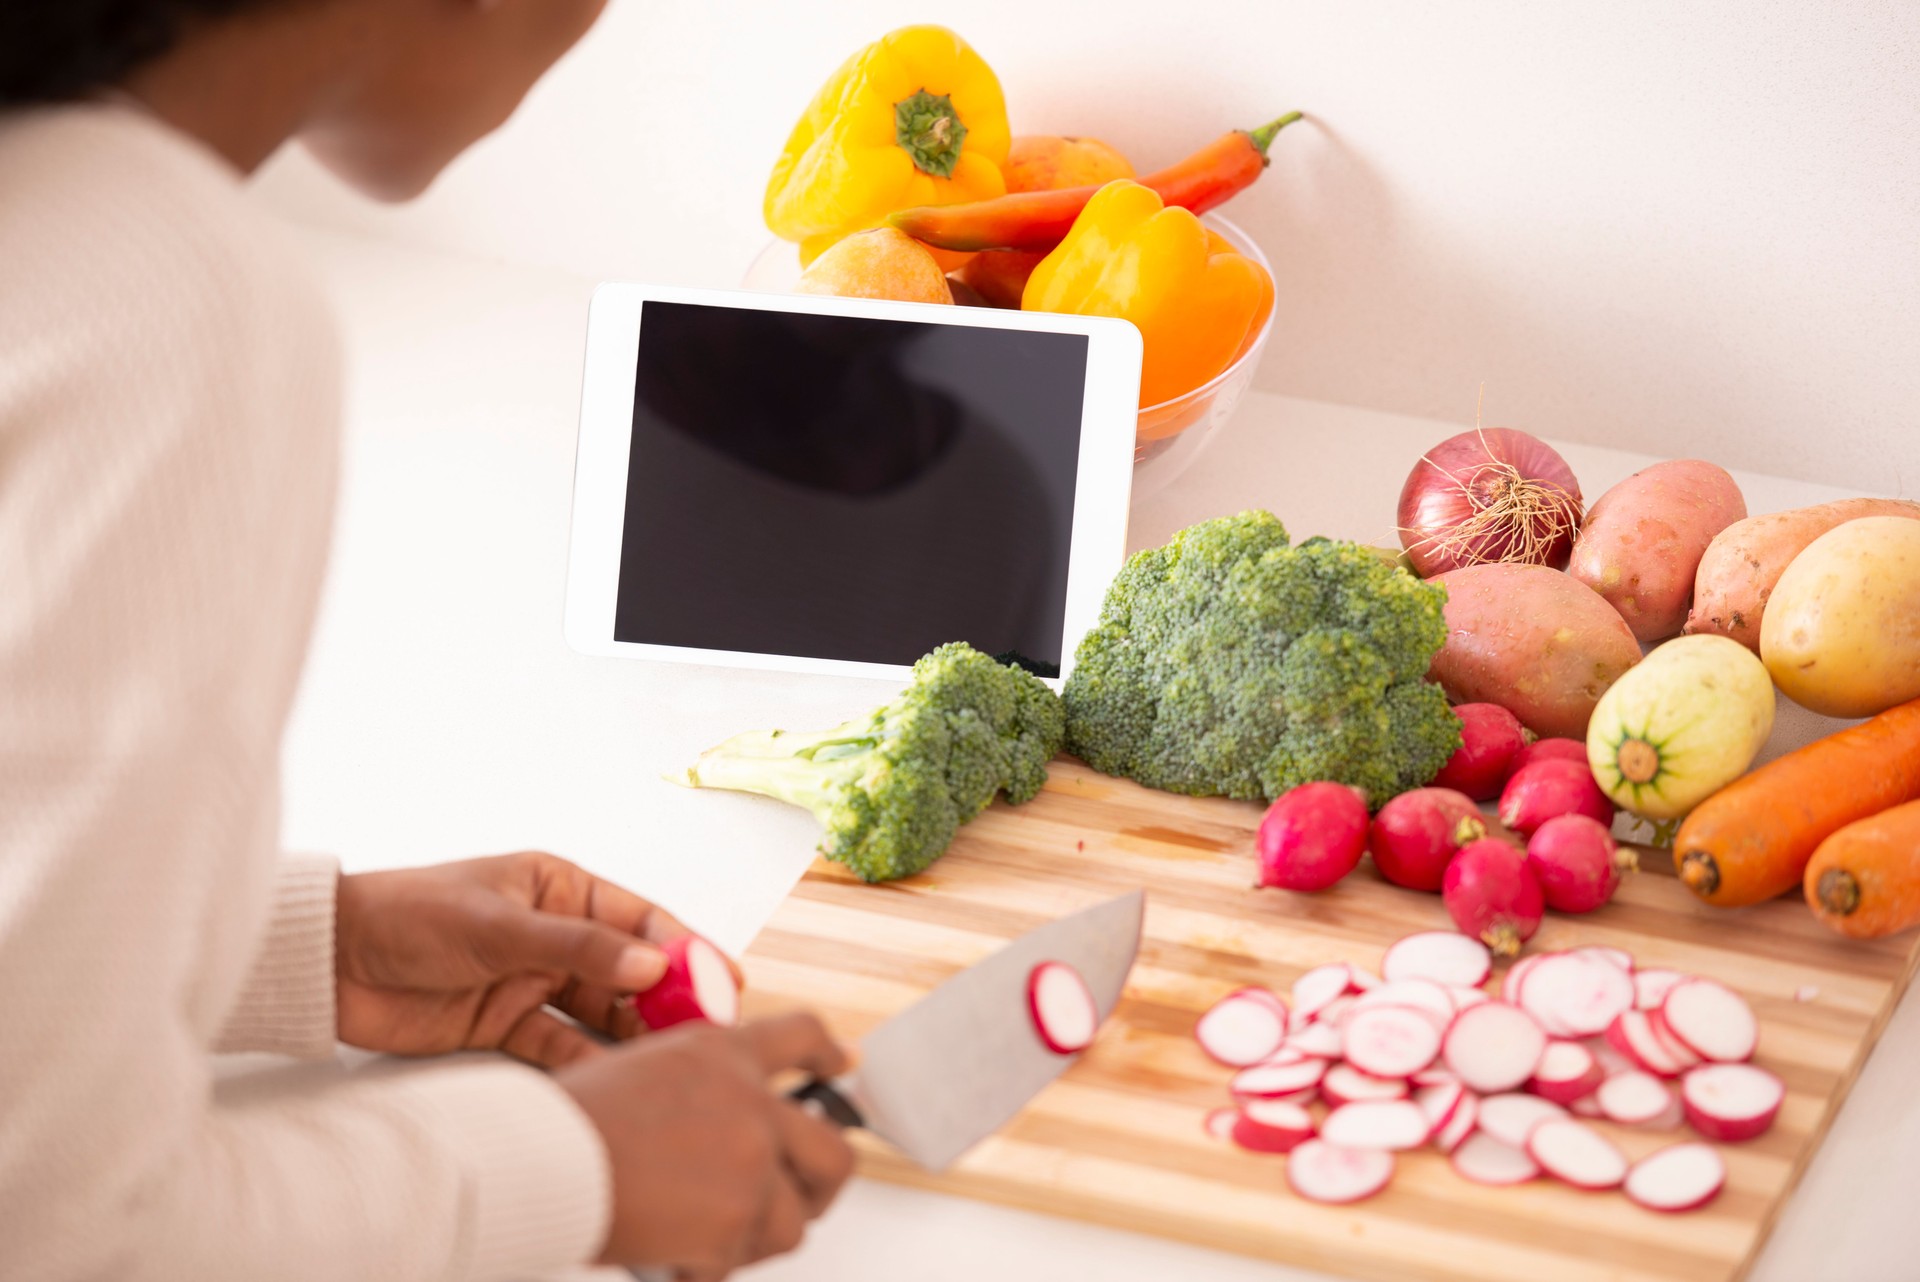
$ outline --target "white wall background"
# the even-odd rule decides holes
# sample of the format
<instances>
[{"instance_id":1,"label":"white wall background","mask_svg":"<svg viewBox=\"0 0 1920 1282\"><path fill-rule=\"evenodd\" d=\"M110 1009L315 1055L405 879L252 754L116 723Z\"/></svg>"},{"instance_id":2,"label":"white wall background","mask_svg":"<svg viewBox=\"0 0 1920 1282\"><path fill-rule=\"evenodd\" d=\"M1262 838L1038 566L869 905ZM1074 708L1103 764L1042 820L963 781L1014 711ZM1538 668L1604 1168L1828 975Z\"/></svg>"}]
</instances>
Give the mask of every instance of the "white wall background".
<instances>
[{"instance_id":1,"label":"white wall background","mask_svg":"<svg viewBox=\"0 0 1920 1282\"><path fill-rule=\"evenodd\" d=\"M1090 133L1119 145L1145 171L1225 130L1302 106L1313 120L1281 135L1270 172L1226 211L1252 230L1275 261L1281 304L1260 382L1271 391L1465 422L1485 381L1487 419L1555 436L1900 494L1920 494L1920 5L1909 0L1608 0L1604 3L1219 0L1203 5L1151 0L988 0L915 12L889 0L783 3L716 0L614 0L601 25L501 133L468 156L420 203L394 211L358 203L293 154L264 175L262 197L293 215L443 249L606 277L731 286L766 238L757 213L767 166L813 88L855 46L909 20L948 20L1001 74L1017 132Z\"/></svg>"}]
</instances>

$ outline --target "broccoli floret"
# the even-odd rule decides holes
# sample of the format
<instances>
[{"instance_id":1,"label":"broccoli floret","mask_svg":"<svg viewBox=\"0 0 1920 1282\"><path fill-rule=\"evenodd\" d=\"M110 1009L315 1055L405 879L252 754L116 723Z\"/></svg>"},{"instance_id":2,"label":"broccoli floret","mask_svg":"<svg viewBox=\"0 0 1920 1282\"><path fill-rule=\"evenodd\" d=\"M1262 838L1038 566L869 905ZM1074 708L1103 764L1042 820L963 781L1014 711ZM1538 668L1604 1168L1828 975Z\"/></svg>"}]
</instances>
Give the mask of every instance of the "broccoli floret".
<instances>
[{"instance_id":1,"label":"broccoli floret","mask_svg":"<svg viewBox=\"0 0 1920 1282\"><path fill-rule=\"evenodd\" d=\"M1440 688L1424 680L1432 659L1446 639L1444 588L1421 582L1365 547L1317 538L1293 547L1280 520L1266 512L1249 512L1189 527L1165 546L1134 554L1110 586L1099 622L1082 641L1065 692L1069 749L1099 770L1173 792L1267 801L1303 781L1334 780L1363 788L1373 806L1429 780L1461 744L1460 726Z\"/></svg>"},{"instance_id":2,"label":"broccoli floret","mask_svg":"<svg viewBox=\"0 0 1920 1282\"><path fill-rule=\"evenodd\" d=\"M961 642L941 646L915 663L911 685L892 703L842 725L816 733L750 732L707 751L676 783L758 793L809 809L825 828L820 851L870 883L918 874L947 850L959 828L1003 794L1014 805L1029 800L1042 789L1049 760L1062 748L1065 715L1058 696L1042 680L1017 667L1001 664Z\"/></svg>"}]
</instances>

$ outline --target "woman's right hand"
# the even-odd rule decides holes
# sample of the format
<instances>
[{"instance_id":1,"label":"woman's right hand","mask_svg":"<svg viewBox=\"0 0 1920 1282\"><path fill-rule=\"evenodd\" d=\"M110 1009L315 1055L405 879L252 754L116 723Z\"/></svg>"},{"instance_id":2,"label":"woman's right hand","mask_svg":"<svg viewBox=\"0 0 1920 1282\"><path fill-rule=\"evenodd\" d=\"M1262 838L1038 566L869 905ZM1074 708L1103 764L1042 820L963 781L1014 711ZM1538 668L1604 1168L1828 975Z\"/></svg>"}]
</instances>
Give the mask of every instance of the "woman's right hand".
<instances>
[{"instance_id":1,"label":"woman's right hand","mask_svg":"<svg viewBox=\"0 0 1920 1282\"><path fill-rule=\"evenodd\" d=\"M838 1128L771 1090L770 1077L795 1070L828 1079L846 1071L849 1058L814 1016L794 1013L730 1029L691 1025L644 1036L564 1068L555 1075L600 1131L611 1157L614 1213L601 1262L631 1266L664 1266L702 1282L799 1245L808 1222L823 1213L853 1170L854 1154Z\"/></svg>"}]
</instances>

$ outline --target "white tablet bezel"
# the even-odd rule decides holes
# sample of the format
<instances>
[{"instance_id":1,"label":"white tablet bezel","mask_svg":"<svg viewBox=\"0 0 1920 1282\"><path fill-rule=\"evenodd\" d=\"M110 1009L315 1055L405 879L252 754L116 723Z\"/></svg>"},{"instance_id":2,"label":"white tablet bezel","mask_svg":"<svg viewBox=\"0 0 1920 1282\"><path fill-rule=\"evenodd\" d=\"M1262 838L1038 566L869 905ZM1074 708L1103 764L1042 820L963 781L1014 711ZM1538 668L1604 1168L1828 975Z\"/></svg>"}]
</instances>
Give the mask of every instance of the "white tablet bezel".
<instances>
[{"instance_id":1,"label":"white tablet bezel","mask_svg":"<svg viewBox=\"0 0 1920 1282\"><path fill-rule=\"evenodd\" d=\"M1134 325L1118 319L869 300L611 283L596 289L589 313L575 473L564 631L570 646L584 653L768 670L901 679L911 670L905 665L622 642L613 637L626 494L639 335L645 304L654 301L1083 335L1089 339L1065 606L1061 676L1064 681L1079 640L1096 621L1107 586L1124 561L1137 416L1141 337Z\"/></svg>"}]
</instances>

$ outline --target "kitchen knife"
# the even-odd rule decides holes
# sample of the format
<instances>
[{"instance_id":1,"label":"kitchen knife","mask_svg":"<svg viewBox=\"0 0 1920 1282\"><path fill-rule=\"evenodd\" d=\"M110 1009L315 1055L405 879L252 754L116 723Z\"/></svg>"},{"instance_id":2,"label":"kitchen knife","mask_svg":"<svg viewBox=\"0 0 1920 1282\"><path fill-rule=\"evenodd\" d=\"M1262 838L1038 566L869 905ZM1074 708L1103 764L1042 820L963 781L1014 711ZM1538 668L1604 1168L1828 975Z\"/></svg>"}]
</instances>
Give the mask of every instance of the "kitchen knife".
<instances>
[{"instance_id":1,"label":"kitchen knife","mask_svg":"<svg viewBox=\"0 0 1920 1282\"><path fill-rule=\"evenodd\" d=\"M939 1172L1001 1127L1074 1060L1047 1048L1035 1030L1027 992L1030 973L1041 963L1055 960L1075 968L1090 988L1102 1023L1113 1012L1138 951L1145 898L1138 890L1034 928L981 961L955 975L874 1030L861 1040L858 1069L833 1083L812 1081L792 1093L796 1100L810 1101L837 1124L868 1129L928 1171ZM636 1270L635 1277L654 1280L668 1275Z\"/></svg>"}]
</instances>

